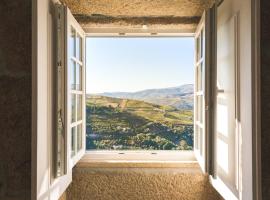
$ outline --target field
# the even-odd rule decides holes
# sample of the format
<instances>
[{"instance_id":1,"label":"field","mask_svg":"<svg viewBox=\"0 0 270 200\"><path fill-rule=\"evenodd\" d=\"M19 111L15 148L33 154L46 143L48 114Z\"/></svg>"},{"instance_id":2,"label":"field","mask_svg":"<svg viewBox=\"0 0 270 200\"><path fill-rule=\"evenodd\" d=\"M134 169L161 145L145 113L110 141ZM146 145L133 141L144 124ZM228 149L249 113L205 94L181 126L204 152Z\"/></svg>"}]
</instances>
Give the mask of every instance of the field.
<instances>
[{"instance_id":1,"label":"field","mask_svg":"<svg viewBox=\"0 0 270 200\"><path fill-rule=\"evenodd\" d=\"M162 105L158 105L138 100L108 97L97 95L88 95L86 99L86 125L87 133L86 143L87 149L99 149L110 150L114 149L129 150L192 150L193 146L193 110L181 110L171 106Z\"/></svg>"}]
</instances>

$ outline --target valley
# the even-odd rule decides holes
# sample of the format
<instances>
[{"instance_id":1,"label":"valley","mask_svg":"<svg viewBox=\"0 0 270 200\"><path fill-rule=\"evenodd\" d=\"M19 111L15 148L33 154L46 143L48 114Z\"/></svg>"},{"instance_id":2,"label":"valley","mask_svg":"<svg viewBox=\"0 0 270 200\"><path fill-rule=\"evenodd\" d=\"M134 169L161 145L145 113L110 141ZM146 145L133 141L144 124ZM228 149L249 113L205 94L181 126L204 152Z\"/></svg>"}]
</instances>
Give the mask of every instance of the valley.
<instances>
[{"instance_id":1,"label":"valley","mask_svg":"<svg viewBox=\"0 0 270 200\"><path fill-rule=\"evenodd\" d=\"M170 87L168 92L155 90L145 92L141 97L136 97L126 94L121 93L115 94L97 94L87 95L86 102L86 148L89 150L93 149L106 150L192 150L193 146L193 87L188 86L188 90L179 94L179 89L174 93ZM171 102L175 102L177 106L173 106ZM155 99L159 102L154 103Z\"/></svg>"}]
</instances>

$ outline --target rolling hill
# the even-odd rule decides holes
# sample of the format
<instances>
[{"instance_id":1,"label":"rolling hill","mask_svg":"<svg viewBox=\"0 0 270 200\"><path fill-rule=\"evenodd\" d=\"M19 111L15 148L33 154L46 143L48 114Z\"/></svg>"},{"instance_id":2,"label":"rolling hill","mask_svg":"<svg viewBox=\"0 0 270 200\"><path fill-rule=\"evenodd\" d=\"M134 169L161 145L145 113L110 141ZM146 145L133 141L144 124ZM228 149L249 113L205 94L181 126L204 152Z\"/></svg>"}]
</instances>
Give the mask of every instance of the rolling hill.
<instances>
[{"instance_id":1,"label":"rolling hill","mask_svg":"<svg viewBox=\"0 0 270 200\"><path fill-rule=\"evenodd\" d=\"M102 93L97 95L117 98L128 99L139 100L159 105L162 105L171 106L178 109L191 110L193 109L193 104L194 88L193 84L188 84L177 87L175 87L156 89L151 89L135 92L124 92Z\"/></svg>"},{"instance_id":2,"label":"rolling hill","mask_svg":"<svg viewBox=\"0 0 270 200\"><path fill-rule=\"evenodd\" d=\"M87 149L141 149L172 150L176 149L185 150L189 150L193 148L193 110L180 110L172 106L166 105L159 105L143 101L124 98L119 98L97 95L88 95L86 101L87 144Z\"/></svg>"}]
</instances>

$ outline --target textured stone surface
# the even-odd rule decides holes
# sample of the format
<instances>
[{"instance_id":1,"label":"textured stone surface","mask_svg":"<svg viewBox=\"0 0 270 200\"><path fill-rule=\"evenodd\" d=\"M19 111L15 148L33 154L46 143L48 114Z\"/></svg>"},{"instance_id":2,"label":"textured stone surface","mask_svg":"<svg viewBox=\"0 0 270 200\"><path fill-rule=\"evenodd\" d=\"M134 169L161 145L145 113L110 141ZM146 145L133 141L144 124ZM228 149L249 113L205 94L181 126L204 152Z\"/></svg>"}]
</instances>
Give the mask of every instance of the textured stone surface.
<instances>
[{"instance_id":1,"label":"textured stone surface","mask_svg":"<svg viewBox=\"0 0 270 200\"><path fill-rule=\"evenodd\" d=\"M73 171L73 181L67 191L67 200L78 200L82 199L87 200L151 200L162 200L166 199L175 200L181 199L182 200L220 200L222 199L212 187L211 187L207 176L202 174L199 170L185 171L181 168L134 168L130 167L126 168L122 167L118 167L114 168L110 167L91 167L76 167Z\"/></svg>"},{"instance_id":2,"label":"textured stone surface","mask_svg":"<svg viewBox=\"0 0 270 200\"><path fill-rule=\"evenodd\" d=\"M63 2L70 8L73 13L79 14L86 14L88 15L97 14L113 16L200 16L205 8L206 8L214 1L210 0L150 0L60 0Z\"/></svg>"},{"instance_id":3,"label":"textured stone surface","mask_svg":"<svg viewBox=\"0 0 270 200\"><path fill-rule=\"evenodd\" d=\"M66 193L67 192L64 192L59 199L60 200L67 200Z\"/></svg>"},{"instance_id":4,"label":"textured stone surface","mask_svg":"<svg viewBox=\"0 0 270 200\"><path fill-rule=\"evenodd\" d=\"M142 25L147 25L148 29L152 29L160 31L171 30L177 30L180 32L194 32L200 19L200 16L188 17L181 17L167 16L158 17L160 16L150 17L130 17L122 16L118 17L106 16L92 16L79 14L75 14L74 16L84 29L87 33L92 31L87 31L92 28L109 28L114 29L112 28L125 29L142 29Z\"/></svg>"},{"instance_id":5,"label":"textured stone surface","mask_svg":"<svg viewBox=\"0 0 270 200\"><path fill-rule=\"evenodd\" d=\"M6 0L0 0L0 21L1 25L0 32L0 131L0 199L9 200L30 200L31 182L31 86L31 29L31 0L12 1Z\"/></svg>"},{"instance_id":6,"label":"textured stone surface","mask_svg":"<svg viewBox=\"0 0 270 200\"><path fill-rule=\"evenodd\" d=\"M262 136L261 140L262 150L261 148L262 164L262 192L263 200L270 199L270 158L269 154L270 134L270 20L269 22L270 14L270 0L261 0L261 132Z\"/></svg>"},{"instance_id":7,"label":"textured stone surface","mask_svg":"<svg viewBox=\"0 0 270 200\"><path fill-rule=\"evenodd\" d=\"M71 9L71 11L82 25L85 30L92 28L106 27L107 28L140 28L144 23L151 29L172 29L188 31L194 31L204 10L210 7L214 1L212 0L171 0L173 1L164 0L108 0L60 0L64 3Z\"/></svg>"}]
</instances>

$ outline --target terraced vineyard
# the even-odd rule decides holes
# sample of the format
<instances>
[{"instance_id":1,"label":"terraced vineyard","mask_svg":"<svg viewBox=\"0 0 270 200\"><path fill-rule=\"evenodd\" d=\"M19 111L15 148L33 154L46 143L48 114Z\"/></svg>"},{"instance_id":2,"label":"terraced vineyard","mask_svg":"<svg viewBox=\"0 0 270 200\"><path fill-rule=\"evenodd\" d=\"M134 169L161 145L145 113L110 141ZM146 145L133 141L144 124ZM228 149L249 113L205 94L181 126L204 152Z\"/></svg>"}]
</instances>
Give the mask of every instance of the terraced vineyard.
<instances>
[{"instance_id":1,"label":"terraced vineyard","mask_svg":"<svg viewBox=\"0 0 270 200\"><path fill-rule=\"evenodd\" d=\"M193 147L193 110L181 110L171 106L153 104L138 100L108 97L97 95L88 95L86 101L86 122L87 134L86 143L87 149L99 149L110 150L114 149L129 150L191 150Z\"/></svg>"}]
</instances>

